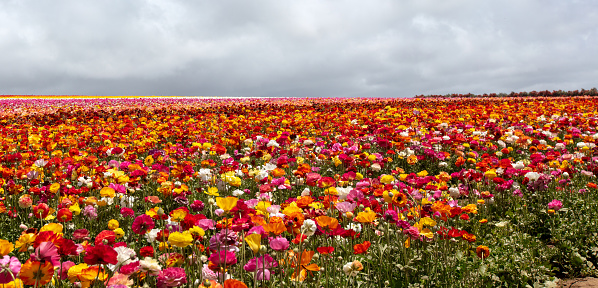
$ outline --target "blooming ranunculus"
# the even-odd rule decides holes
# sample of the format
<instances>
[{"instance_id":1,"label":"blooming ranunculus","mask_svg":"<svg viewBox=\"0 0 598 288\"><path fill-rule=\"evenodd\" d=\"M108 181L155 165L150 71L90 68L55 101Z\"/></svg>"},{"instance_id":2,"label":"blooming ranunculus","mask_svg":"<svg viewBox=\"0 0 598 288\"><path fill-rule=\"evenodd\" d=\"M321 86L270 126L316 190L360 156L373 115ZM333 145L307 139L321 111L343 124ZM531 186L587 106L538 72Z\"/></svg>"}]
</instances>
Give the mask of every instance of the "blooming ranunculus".
<instances>
[{"instance_id":1,"label":"blooming ranunculus","mask_svg":"<svg viewBox=\"0 0 598 288\"><path fill-rule=\"evenodd\" d=\"M178 232L170 233L170 234L168 238L168 242L172 245L177 247L182 248L189 246L193 241L193 237L189 231L184 231L186 232Z\"/></svg>"},{"instance_id":2,"label":"blooming ranunculus","mask_svg":"<svg viewBox=\"0 0 598 288\"><path fill-rule=\"evenodd\" d=\"M285 238L283 237L280 237L270 240L270 246L273 250L278 251L283 251L288 249L290 244L289 245L289 241Z\"/></svg>"},{"instance_id":3,"label":"blooming ranunculus","mask_svg":"<svg viewBox=\"0 0 598 288\"><path fill-rule=\"evenodd\" d=\"M314 234L317 229L317 228L315 221L308 219L304 221L302 226L301 229L301 233L305 235L310 236Z\"/></svg>"},{"instance_id":4,"label":"blooming ranunculus","mask_svg":"<svg viewBox=\"0 0 598 288\"><path fill-rule=\"evenodd\" d=\"M269 255L265 253L265 255L259 257L253 258L244 266L244 270L250 272L255 272L257 269L257 272L255 276L257 281L266 280L270 280L271 269L278 266L278 262Z\"/></svg>"},{"instance_id":5,"label":"blooming ranunculus","mask_svg":"<svg viewBox=\"0 0 598 288\"><path fill-rule=\"evenodd\" d=\"M132 229L134 233L142 235L146 233L150 230L154 228L155 224L152 218L145 214L139 215L141 216L136 217L132 224Z\"/></svg>"},{"instance_id":6,"label":"blooming ranunculus","mask_svg":"<svg viewBox=\"0 0 598 288\"><path fill-rule=\"evenodd\" d=\"M184 268L174 267L170 267L160 271L160 272L157 278L157 287L161 288L172 287L178 287L182 285L187 283L186 274Z\"/></svg>"},{"instance_id":7,"label":"blooming ranunculus","mask_svg":"<svg viewBox=\"0 0 598 288\"><path fill-rule=\"evenodd\" d=\"M556 199L548 203L548 208L556 211L560 210L563 206L562 202L560 200L556 200Z\"/></svg>"}]
</instances>

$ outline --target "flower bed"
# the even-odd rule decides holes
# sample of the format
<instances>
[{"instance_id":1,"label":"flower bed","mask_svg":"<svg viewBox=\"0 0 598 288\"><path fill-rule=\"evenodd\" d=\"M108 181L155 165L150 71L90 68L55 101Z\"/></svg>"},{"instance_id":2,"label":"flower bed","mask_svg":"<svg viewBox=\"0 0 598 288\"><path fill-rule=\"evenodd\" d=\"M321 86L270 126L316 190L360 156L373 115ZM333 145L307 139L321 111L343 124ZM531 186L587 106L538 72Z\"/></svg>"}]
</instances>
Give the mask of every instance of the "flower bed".
<instances>
[{"instance_id":1,"label":"flower bed","mask_svg":"<svg viewBox=\"0 0 598 288\"><path fill-rule=\"evenodd\" d=\"M67 99L0 99L0 220L0 282L6 287L34 286L81 287L355 287L507 287L531 285L552 286L560 278L596 275L598 260L597 195L598 151L597 144L598 102L589 97L537 98L355 99L195 99L153 98Z\"/></svg>"}]
</instances>

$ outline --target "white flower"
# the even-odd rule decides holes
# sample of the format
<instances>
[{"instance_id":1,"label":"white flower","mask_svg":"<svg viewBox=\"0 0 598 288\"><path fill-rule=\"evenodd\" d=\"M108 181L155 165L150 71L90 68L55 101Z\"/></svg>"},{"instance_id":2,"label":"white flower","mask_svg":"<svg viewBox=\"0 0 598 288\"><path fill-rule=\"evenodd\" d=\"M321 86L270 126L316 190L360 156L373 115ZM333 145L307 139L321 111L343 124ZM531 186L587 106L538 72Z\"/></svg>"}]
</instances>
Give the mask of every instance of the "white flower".
<instances>
[{"instance_id":1,"label":"white flower","mask_svg":"<svg viewBox=\"0 0 598 288\"><path fill-rule=\"evenodd\" d=\"M203 181L208 181L212 176L211 171L212 170L203 168L198 171L198 177Z\"/></svg>"},{"instance_id":2,"label":"white flower","mask_svg":"<svg viewBox=\"0 0 598 288\"><path fill-rule=\"evenodd\" d=\"M381 168L380 164L376 163L375 163L370 166L370 167L373 171L378 172L382 169Z\"/></svg>"},{"instance_id":3,"label":"white flower","mask_svg":"<svg viewBox=\"0 0 598 288\"><path fill-rule=\"evenodd\" d=\"M144 235L146 239L149 243L153 243L156 240L158 232L161 230L159 229L152 229Z\"/></svg>"},{"instance_id":4,"label":"white flower","mask_svg":"<svg viewBox=\"0 0 598 288\"><path fill-rule=\"evenodd\" d=\"M155 276L159 275L160 272L162 268L156 259L149 257L145 257L144 259L139 261L140 269L141 272L146 272L151 275Z\"/></svg>"},{"instance_id":5,"label":"white flower","mask_svg":"<svg viewBox=\"0 0 598 288\"><path fill-rule=\"evenodd\" d=\"M524 176L530 180L530 181L534 181L538 179L541 175L540 173L534 172L529 172L524 175Z\"/></svg>"},{"instance_id":6,"label":"white flower","mask_svg":"<svg viewBox=\"0 0 598 288\"><path fill-rule=\"evenodd\" d=\"M244 191L240 190L241 189L237 189L233 191L232 190L232 194L234 197L238 197L244 194Z\"/></svg>"},{"instance_id":7,"label":"white flower","mask_svg":"<svg viewBox=\"0 0 598 288\"><path fill-rule=\"evenodd\" d=\"M439 163L439 167L447 167L448 165L448 163L443 161Z\"/></svg>"},{"instance_id":8,"label":"white flower","mask_svg":"<svg viewBox=\"0 0 598 288\"><path fill-rule=\"evenodd\" d=\"M302 226L301 227L301 233L307 236L310 236L314 234L317 229L316 222L310 219L308 219L304 221Z\"/></svg>"},{"instance_id":9,"label":"white flower","mask_svg":"<svg viewBox=\"0 0 598 288\"><path fill-rule=\"evenodd\" d=\"M513 166L512 164L513 168L518 169L522 169L526 166L525 165L522 161L517 161Z\"/></svg>"},{"instance_id":10,"label":"white flower","mask_svg":"<svg viewBox=\"0 0 598 288\"><path fill-rule=\"evenodd\" d=\"M353 187L349 186L347 187L336 187L337 192L337 196L338 194L340 200L346 200L348 195L349 195L350 191L354 189Z\"/></svg>"},{"instance_id":11,"label":"white flower","mask_svg":"<svg viewBox=\"0 0 598 288\"><path fill-rule=\"evenodd\" d=\"M108 267L113 271L114 271L120 267L126 265L130 263L135 259L136 259L136 252L132 249L127 247L121 246L117 247L113 249L118 253L117 255L117 259L118 263L115 265L109 264Z\"/></svg>"},{"instance_id":12,"label":"white flower","mask_svg":"<svg viewBox=\"0 0 598 288\"><path fill-rule=\"evenodd\" d=\"M344 228L347 230L352 230L356 232L356 233L360 233L362 230L362 228L360 224L356 223L350 223Z\"/></svg>"},{"instance_id":13,"label":"white flower","mask_svg":"<svg viewBox=\"0 0 598 288\"><path fill-rule=\"evenodd\" d=\"M451 187L450 189L449 187L449 192L451 197L454 199L458 198L461 195L459 189L455 187Z\"/></svg>"},{"instance_id":14,"label":"white flower","mask_svg":"<svg viewBox=\"0 0 598 288\"><path fill-rule=\"evenodd\" d=\"M311 192L309 188L306 187L306 189L305 187L301 193L302 198L303 197L306 196L310 196L310 192Z\"/></svg>"},{"instance_id":15,"label":"white flower","mask_svg":"<svg viewBox=\"0 0 598 288\"><path fill-rule=\"evenodd\" d=\"M267 144L266 146L269 147L275 147L279 148L280 147L278 143L274 140L270 140Z\"/></svg>"},{"instance_id":16,"label":"white flower","mask_svg":"<svg viewBox=\"0 0 598 288\"><path fill-rule=\"evenodd\" d=\"M133 196L132 196L125 195L120 198L120 204L122 207L133 208L134 204L135 204L136 198Z\"/></svg>"}]
</instances>

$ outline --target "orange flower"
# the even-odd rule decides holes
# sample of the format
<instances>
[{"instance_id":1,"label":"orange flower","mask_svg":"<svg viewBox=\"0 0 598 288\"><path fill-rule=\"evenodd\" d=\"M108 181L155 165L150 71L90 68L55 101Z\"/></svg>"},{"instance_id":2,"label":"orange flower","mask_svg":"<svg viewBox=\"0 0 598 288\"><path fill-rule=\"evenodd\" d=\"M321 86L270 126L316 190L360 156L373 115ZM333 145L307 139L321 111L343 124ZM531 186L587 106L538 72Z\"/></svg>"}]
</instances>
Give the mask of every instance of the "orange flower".
<instances>
[{"instance_id":1,"label":"orange flower","mask_svg":"<svg viewBox=\"0 0 598 288\"><path fill-rule=\"evenodd\" d=\"M15 248L13 243L3 239L0 239L0 257L7 255L13 251L14 249Z\"/></svg>"},{"instance_id":2,"label":"orange flower","mask_svg":"<svg viewBox=\"0 0 598 288\"><path fill-rule=\"evenodd\" d=\"M368 207L365 211L361 212L360 211L356 217L355 216L355 221L362 223L370 223L374 221L377 217L376 213L374 212Z\"/></svg>"},{"instance_id":3,"label":"orange flower","mask_svg":"<svg viewBox=\"0 0 598 288\"><path fill-rule=\"evenodd\" d=\"M22 266L18 276L22 280L25 285L33 285L42 286L50 282L54 273L54 268L50 261L43 262L27 260Z\"/></svg>"},{"instance_id":4,"label":"orange flower","mask_svg":"<svg viewBox=\"0 0 598 288\"><path fill-rule=\"evenodd\" d=\"M304 250L300 256L298 260L300 264L295 270L291 277L291 281L297 281L302 282L306 280L309 271L314 272L320 271L320 267L316 264L308 264L312 259L315 252L311 251ZM294 263L292 263L291 267L295 267ZM296 264L297 259L293 259Z\"/></svg>"},{"instance_id":5,"label":"orange flower","mask_svg":"<svg viewBox=\"0 0 598 288\"><path fill-rule=\"evenodd\" d=\"M281 234L286 231L287 231L286 226L281 222L271 222L262 226L267 234L276 236Z\"/></svg>"},{"instance_id":6,"label":"orange flower","mask_svg":"<svg viewBox=\"0 0 598 288\"><path fill-rule=\"evenodd\" d=\"M476 249L476 253L479 258L483 259L488 257L490 252L489 249L489 247L483 245L479 245Z\"/></svg>"},{"instance_id":7,"label":"orange flower","mask_svg":"<svg viewBox=\"0 0 598 288\"><path fill-rule=\"evenodd\" d=\"M224 288L247 288L248 286L243 282L238 280L232 279L228 279L224 281Z\"/></svg>"},{"instance_id":8,"label":"orange flower","mask_svg":"<svg viewBox=\"0 0 598 288\"><path fill-rule=\"evenodd\" d=\"M323 228L333 230L337 228L339 223L337 219L327 216L320 216L316 217L316 219L317 223Z\"/></svg>"},{"instance_id":9,"label":"orange flower","mask_svg":"<svg viewBox=\"0 0 598 288\"><path fill-rule=\"evenodd\" d=\"M368 241L364 241L363 243L354 245L353 247L354 251L354 254L361 254L366 253L368 249L371 245L372 244Z\"/></svg>"}]
</instances>

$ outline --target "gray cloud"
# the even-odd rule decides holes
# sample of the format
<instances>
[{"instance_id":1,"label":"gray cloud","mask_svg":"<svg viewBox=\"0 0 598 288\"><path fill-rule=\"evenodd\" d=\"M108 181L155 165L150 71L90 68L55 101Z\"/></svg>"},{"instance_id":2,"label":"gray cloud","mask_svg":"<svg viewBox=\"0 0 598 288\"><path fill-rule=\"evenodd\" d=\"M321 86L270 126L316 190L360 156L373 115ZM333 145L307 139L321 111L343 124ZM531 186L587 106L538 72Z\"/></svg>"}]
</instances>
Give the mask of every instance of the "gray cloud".
<instances>
[{"instance_id":1,"label":"gray cloud","mask_svg":"<svg viewBox=\"0 0 598 288\"><path fill-rule=\"evenodd\" d=\"M354 1L122 1L0 1L0 94L173 95L265 96L278 97L409 97L419 94L475 93L588 88L595 87L598 76L598 4L594 1L467 1L463 0L435 1L430 0L396 1L386 0Z\"/></svg>"}]
</instances>

